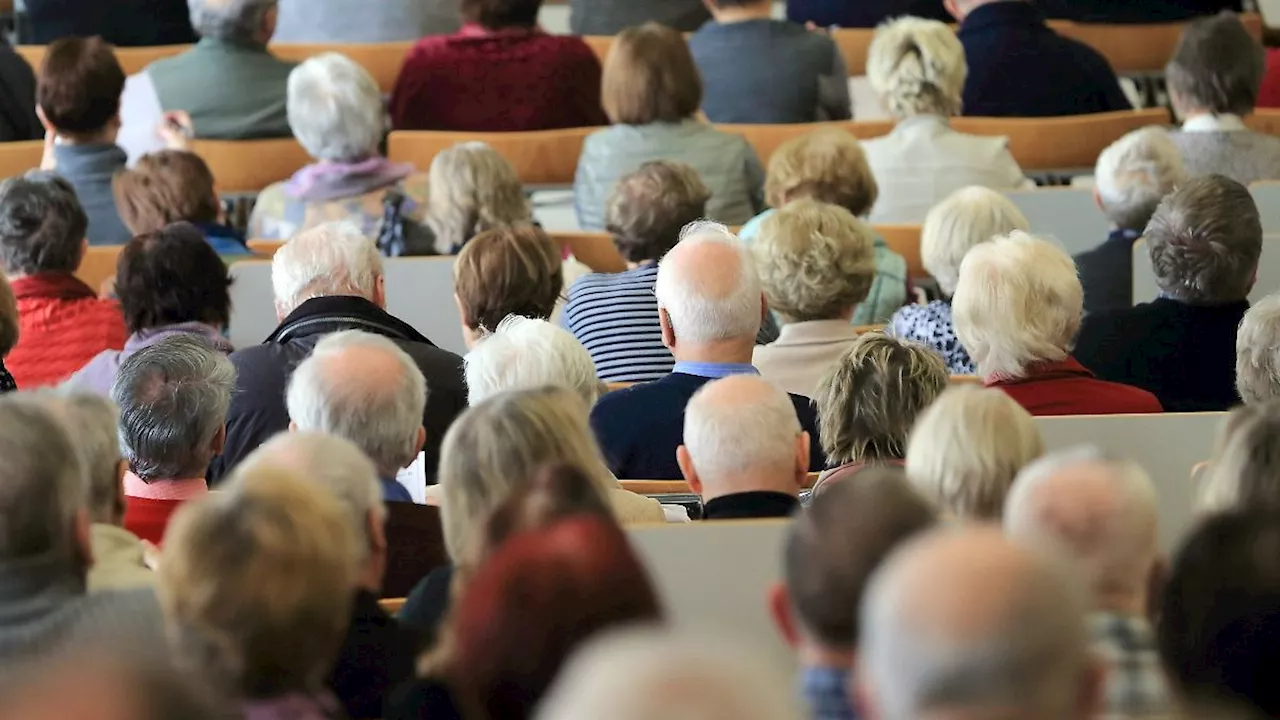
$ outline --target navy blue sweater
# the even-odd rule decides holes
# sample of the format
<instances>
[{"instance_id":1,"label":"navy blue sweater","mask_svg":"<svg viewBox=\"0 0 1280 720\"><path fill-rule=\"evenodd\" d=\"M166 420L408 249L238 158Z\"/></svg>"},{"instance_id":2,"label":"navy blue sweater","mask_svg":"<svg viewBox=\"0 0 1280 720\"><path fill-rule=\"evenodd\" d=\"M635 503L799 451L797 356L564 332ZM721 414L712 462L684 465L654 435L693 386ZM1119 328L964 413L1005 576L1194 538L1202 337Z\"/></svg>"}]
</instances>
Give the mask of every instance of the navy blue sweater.
<instances>
[{"instance_id":1,"label":"navy blue sweater","mask_svg":"<svg viewBox=\"0 0 1280 720\"><path fill-rule=\"evenodd\" d=\"M592 411L591 422L609 468L620 479L645 479L668 480L680 479L682 475L676 460L676 448L683 443L684 408L698 389L714 379L680 373L673 373L657 381L638 385L603 395ZM825 468L825 458L820 444L815 412L808 398L791 395L802 428L810 434L811 446L810 471L819 471Z\"/></svg>"}]
</instances>

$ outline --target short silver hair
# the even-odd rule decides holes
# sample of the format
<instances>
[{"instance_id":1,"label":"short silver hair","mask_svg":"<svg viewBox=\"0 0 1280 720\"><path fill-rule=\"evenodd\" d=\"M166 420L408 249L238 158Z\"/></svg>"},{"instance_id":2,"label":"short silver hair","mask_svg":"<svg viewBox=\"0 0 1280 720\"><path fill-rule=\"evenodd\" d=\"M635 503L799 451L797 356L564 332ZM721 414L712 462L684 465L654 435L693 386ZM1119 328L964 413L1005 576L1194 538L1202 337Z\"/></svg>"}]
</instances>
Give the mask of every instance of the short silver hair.
<instances>
[{"instance_id":1,"label":"short silver hair","mask_svg":"<svg viewBox=\"0 0 1280 720\"><path fill-rule=\"evenodd\" d=\"M1102 210L1109 220L1119 228L1140 232L1145 229L1161 200L1189 177L1179 149L1165 129L1158 127L1147 127L1128 133L1110 145L1099 155L1095 168L1095 185Z\"/></svg>"},{"instance_id":2,"label":"short silver hair","mask_svg":"<svg viewBox=\"0 0 1280 720\"><path fill-rule=\"evenodd\" d=\"M575 653L559 675L535 715L536 720L650 720L672 716L676 707L682 720L798 720L802 716L782 675L758 659L758 655L729 643L688 636L669 629L644 627L617 631L597 638Z\"/></svg>"},{"instance_id":3,"label":"short silver hair","mask_svg":"<svg viewBox=\"0 0 1280 720\"><path fill-rule=\"evenodd\" d=\"M1253 198L1245 186L1227 177L1217 174L1193 177L1163 199L1148 224L1145 235L1158 287L1167 295L1185 302L1211 304L1244 301L1252 287L1262 247L1263 235L1259 212Z\"/></svg>"},{"instance_id":4,"label":"short silver hair","mask_svg":"<svg viewBox=\"0 0 1280 720\"><path fill-rule=\"evenodd\" d=\"M551 385L567 388L581 396L588 406L594 405L599 395L600 383L590 354L571 333L547 321L511 315L501 321L494 331L479 342L464 358L469 405L475 405L500 392Z\"/></svg>"},{"instance_id":5,"label":"short silver hair","mask_svg":"<svg viewBox=\"0 0 1280 720\"><path fill-rule=\"evenodd\" d=\"M974 246L963 259L952 305L955 331L983 377L1022 378L1031 364L1046 361L1060 361L1064 359L1080 325L1083 307L1083 291L1073 259L1051 242L1020 231Z\"/></svg>"},{"instance_id":6,"label":"short silver hair","mask_svg":"<svg viewBox=\"0 0 1280 720\"><path fill-rule=\"evenodd\" d=\"M88 483L88 509L94 523L117 524L121 521L119 464L122 459L118 431L119 408L110 399L98 393L69 390L34 391L34 397L48 400L50 405L75 432L75 442Z\"/></svg>"},{"instance_id":7,"label":"short silver hair","mask_svg":"<svg viewBox=\"0 0 1280 720\"><path fill-rule=\"evenodd\" d=\"M72 429L58 419L53 409L20 391L0 398L0 455L4 460L0 465L0 516L5 519L0 525L0 560L14 560L52 551L69 552L76 515L86 507L87 487L85 473L71 436Z\"/></svg>"},{"instance_id":8,"label":"short silver hair","mask_svg":"<svg viewBox=\"0 0 1280 720\"><path fill-rule=\"evenodd\" d=\"M1242 400L1247 404L1255 404L1280 399L1280 294L1272 294L1255 304L1246 312L1237 332L1236 347L1236 388Z\"/></svg>"},{"instance_id":9,"label":"short silver hair","mask_svg":"<svg viewBox=\"0 0 1280 720\"><path fill-rule=\"evenodd\" d=\"M224 426L236 378L236 369L225 355L198 336L183 334L167 338L137 351L122 361L111 389L111 397L120 409L120 443L124 457L135 474L146 481L203 477L214 456L212 446L214 438Z\"/></svg>"},{"instance_id":10,"label":"short silver hair","mask_svg":"<svg viewBox=\"0 0 1280 720\"><path fill-rule=\"evenodd\" d=\"M963 47L953 30L942 22L912 17L902 17L883 24L877 28L867 54L867 74L869 82L893 117L902 118L921 114L960 115L963 90L968 70Z\"/></svg>"},{"instance_id":11,"label":"short silver hair","mask_svg":"<svg viewBox=\"0 0 1280 720\"><path fill-rule=\"evenodd\" d=\"M357 536L368 540L368 519L371 514L382 520L387 514L377 470L372 462L360 448L347 439L318 432L301 431L279 433L246 457L237 468L237 474L257 472L258 467L281 467L309 484L323 488L337 498L347 510Z\"/></svg>"},{"instance_id":12,"label":"short silver hair","mask_svg":"<svg viewBox=\"0 0 1280 720\"><path fill-rule=\"evenodd\" d=\"M503 227L528 225L533 222L532 209L518 174L506 159L486 143L475 141L456 144L442 151L433 158L428 172L429 192L426 204L426 223L435 234L435 250L441 254L454 254L474 236L484 231Z\"/></svg>"},{"instance_id":13,"label":"short silver hair","mask_svg":"<svg viewBox=\"0 0 1280 720\"><path fill-rule=\"evenodd\" d=\"M797 438L803 431L790 397L785 391L759 377L735 377L712 381L702 386L687 403L684 414L683 441L699 477L709 486L721 486L734 477L750 473L767 473L784 477L794 472ZM739 392L729 395L719 388L723 382L737 383ZM753 390L743 389L744 383L751 383Z\"/></svg>"},{"instance_id":14,"label":"short silver hair","mask_svg":"<svg viewBox=\"0 0 1280 720\"><path fill-rule=\"evenodd\" d=\"M278 0L188 0L191 24L197 34L203 37L247 43L257 42L264 28L264 22L268 12L278 5Z\"/></svg>"},{"instance_id":15,"label":"short silver hair","mask_svg":"<svg viewBox=\"0 0 1280 720\"><path fill-rule=\"evenodd\" d=\"M1201 481L1195 509L1204 514L1250 509L1273 511L1280 508L1280 401L1239 406L1227 416L1219 433L1214 454L1206 477Z\"/></svg>"},{"instance_id":16,"label":"short silver hair","mask_svg":"<svg viewBox=\"0 0 1280 720\"><path fill-rule=\"evenodd\" d=\"M286 393L286 404L291 421L300 429L331 434L352 441L371 459L381 473L391 473L413 462L427 398L427 386L423 374L408 354L387 338L356 330L347 330L326 335L318 342L311 355L293 371ZM381 353L397 369L391 370L385 362L374 368L369 362L353 363L343 356L353 351Z\"/></svg>"},{"instance_id":17,"label":"short silver hair","mask_svg":"<svg viewBox=\"0 0 1280 720\"><path fill-rule=\"evenodd\" d=\"M273 257L271 274L277 312L283 317L309 299L328 296L355 296L370 300L376 297L378 279L383 276L383 262L375 244L350 223L334 222L320 225L300 233L280 247Z\"/></svg>"},{"instance_id":18,"label":"short silver hair","mask_svg":"<svg viewBox=\"0 0 1280 720\"><path fill-rule=\"evenodd\" d=\"M761 321L762 293L760 277L749 248L724 225L708 221L697 221L685 227L675 248L660 261L654 290L660 309L666 312L677 339L694 343L701 343L756 335ZM732 249L737 257L736 266L699 267L683 267L679 261L681 248L700 244L715 244ZM707 276L724 272L729 292L717 297L706 294Z\"/></svg>"},{"instance_id":19,"label":"short silver hair","mask_svg":"<svg viewBox=\"0 0 1280 720\"><path fill-rule=\"evenodd\" d=\"M287 87L287 111L289 124L295 137L313 158L324 161L347 162L363 160L376 154L386 130L386 119L380 88L367 70L344 55L328 52L307 59L290 72Z\"/></svg>"},{"instance_id":20,"label":"short silver hair","mask_svg":"<svg viewBox=\"0 0 1280 720\"><path fill-rule=\"evenodd\" d=\"M924 268L938 283L943 294L948 297L954 294L958 278L960 265L968 251L976 245L1017 230L1030 231L1030 223L1012 201L1003 194L985 187L971 186L954 191L926 213L921 233L921 257Z\"/></svg>"}]
</instances>

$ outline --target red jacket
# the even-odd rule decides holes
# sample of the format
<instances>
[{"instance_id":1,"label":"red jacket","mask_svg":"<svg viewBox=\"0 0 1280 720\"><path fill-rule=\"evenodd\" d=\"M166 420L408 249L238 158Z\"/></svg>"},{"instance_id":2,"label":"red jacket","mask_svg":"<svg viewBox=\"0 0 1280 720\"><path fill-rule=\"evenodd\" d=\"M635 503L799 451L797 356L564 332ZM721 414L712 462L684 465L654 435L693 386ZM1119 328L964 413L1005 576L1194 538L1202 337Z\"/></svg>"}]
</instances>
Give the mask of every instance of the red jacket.
<instances>
[{"instance_id":1,"label":"red jacket","mask_svg":"<svg viewBox=\"0 0 1280 720\"><path fill-rule=\"evenodd\" d=\"M1034 416L1159 413L1163 410L1157 398L1147 391L1130 386L1099 380L1070 355L1064 361L1039 363L1029 367L1025 377L1014 380L995 380L986 382L986 386L1000 388Z\"/></svg>"},{"instance_id":2,"label":"red jacket","mask_svg":"<svg viewBox=\"0 0 1280 720\"><path fill-rule=\"evenodd\" d=\"M46 273L19 278L11 282L20 318L20 340L4 361L21 389L56 384L79 369L100 352L110 349L122 350L128 334L117 302L98 298L92 289L70 274Z\"/></svg>"},{"instance_id":3,"label":"red jacket","mask_svg":"<svg viewBox=\"0 0 1280 720\"><path fill-rule=\"evenodd\" d=\"M1266 50L1266 71L1260 87L1258 98L1256 105L1260 108L1280 108L1280 49L1274 48Z\"/></svg>"},{"instance_id":4,"label":"red jacket","mask_svg":"<svg viewBox=\"0 0 1280 720\"><path fill-rule=\"evenodd\" d=\"M454 35L425 37L410 52L402 68L390 101L390 113L396 130L438 130L504 132L608 125L601 105L601 65L589 46L578 37L549 35L537 29L514 28L490 31L471 23Z\"/></svg>"}]
</instances>

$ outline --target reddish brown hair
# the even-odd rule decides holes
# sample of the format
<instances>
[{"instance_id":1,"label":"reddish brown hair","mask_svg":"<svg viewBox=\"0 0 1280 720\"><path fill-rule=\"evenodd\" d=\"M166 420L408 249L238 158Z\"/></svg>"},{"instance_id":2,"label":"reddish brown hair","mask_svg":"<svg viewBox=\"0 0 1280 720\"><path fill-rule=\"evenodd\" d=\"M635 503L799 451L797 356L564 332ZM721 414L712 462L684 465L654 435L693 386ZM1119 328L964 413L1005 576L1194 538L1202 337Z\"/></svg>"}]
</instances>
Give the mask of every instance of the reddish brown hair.
<instances>
[{"instance_id":1,"label":"reddish brown hair","mask_svg":"<svg viewBox=\"0 0 1280 720\"><path fill-rule=\"evenodd\" d=\"M471 239L458 254L454 270L455 288L466 321L471 329L492 332L504 318L512 314L537 319L546 319L550 316L563 288L563 270L559 247L546 233L536 226L499 228L484 232Z\"/></svg>"},{"instance_id":2,"label":"reddish brown hair","mask_svg":"<svg viewBox=\"0 0 1280 720\"><path fill-rule=\"evenodd\" d=\"M465 21L479 24L488 29L499 29L507 27L532 27L536 25L542 0L462 0L460 10L462 16Z\"/></svg>"},{"instance_id":3,"label":"reddish brown hair","mask_svg":"<svg viewBox=\"0 0 1280 720\"><path fill-rule=\"evenodd\" d=\"M214 189L214 178L206 163L198 156L190 152L167 150L142 156L134 168L120 171L113 179L112 185L115 202L122 221L131 232L136 235L158 231L175 222L210 223L217 221L219 212L218 201Z\"/></svg>"},{"instance_id":4,"label":"reddish brown hair","mask_svg":"<svg viewBox=\"0 0 1280 720\"><path fill-rule=\"evenodd\" d=\"M694 117L701 105L703 89L699 73L685 39L680 32L656 23L650 22L640 26L627 28L617 35L603 65L602 90L602 105L611 123L642 125L658 122L675 123Z\"/></svg>"},{"instance_id":5,"label":"reddish brown hair","mask_svg":"<svg viewBox=\"0 0 1280 720\"><path fill-rule=\"evenodd\" d=\"M60 132L71 134L93 133L107 126L117 115L125 82L125 74L110 45L99 37L86 38L66 38L58 40L49 45L40 70L37 91L37 101L47 120Z\"/></svg>"}]
</instances>

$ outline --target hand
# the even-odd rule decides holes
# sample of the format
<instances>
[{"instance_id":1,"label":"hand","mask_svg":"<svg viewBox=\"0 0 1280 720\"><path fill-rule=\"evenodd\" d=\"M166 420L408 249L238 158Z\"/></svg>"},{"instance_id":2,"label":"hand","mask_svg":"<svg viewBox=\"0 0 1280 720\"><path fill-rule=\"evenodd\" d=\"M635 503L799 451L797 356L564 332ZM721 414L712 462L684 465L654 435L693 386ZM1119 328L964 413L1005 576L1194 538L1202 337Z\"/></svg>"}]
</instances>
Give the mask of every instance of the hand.
<instances>
[{"instance_id":1,"label":"hand","mask_svg":"<svg viewBox=\"0 0 1280 720\"><path fill-rule=\"evenodd\" d=\"M194 125L188 112L179 110L164 113L162 120L157 129L157 134L165 143L167 149L182 151L189 150L191 140L194 136Z\"/></svg>"}]
</instances>

